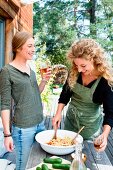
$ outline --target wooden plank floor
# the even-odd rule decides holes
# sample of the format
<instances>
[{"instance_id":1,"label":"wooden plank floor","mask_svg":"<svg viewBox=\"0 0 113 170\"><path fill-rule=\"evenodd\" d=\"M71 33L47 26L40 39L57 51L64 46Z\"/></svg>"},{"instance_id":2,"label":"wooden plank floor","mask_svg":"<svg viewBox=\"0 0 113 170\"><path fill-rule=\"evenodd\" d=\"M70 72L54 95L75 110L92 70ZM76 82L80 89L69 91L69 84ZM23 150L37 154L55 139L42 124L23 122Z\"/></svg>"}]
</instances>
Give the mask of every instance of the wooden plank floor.
<instances>
[{"instance_id":1,"label":"wooden plank floor","mask_svg":"<svg viewBox=\"0 0 113 170\"><path fill-rule=\"evenodd\" d=\"M49 113L45 113L45 118L44 116L45 123L45 127L46 125L47 129L52 129L52 122L51 120L54 115L56 111L58 99L58 96L53 96L53 99L51 99L50 104L51 106L50 111ZM105 150L107 155L109 158L113 166L113 129L112 129L108 138L108 144L106 150ZM11 160L14 164L15 162L15 154L14 152L12 153L7 153L1 158ZM62 119L64 120L66 112L68 106L66 106L62 113ZM64 124L62 123L61 122L60 129L63 129L64 128ZM65 159L65 156L64 157Z\"/></svg>"}]
</instances>

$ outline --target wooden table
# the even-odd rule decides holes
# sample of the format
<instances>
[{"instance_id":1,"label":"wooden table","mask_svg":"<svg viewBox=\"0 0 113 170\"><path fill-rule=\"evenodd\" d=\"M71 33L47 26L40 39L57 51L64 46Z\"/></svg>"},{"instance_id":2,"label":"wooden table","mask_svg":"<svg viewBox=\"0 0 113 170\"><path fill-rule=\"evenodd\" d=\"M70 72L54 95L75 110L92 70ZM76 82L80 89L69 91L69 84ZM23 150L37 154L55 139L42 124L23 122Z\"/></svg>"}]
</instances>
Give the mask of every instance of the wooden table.
<instances>
[{"instance_id":1,"label":"wooden table","mask_svg":"<svg viewBox=\"0 0 113 170\"><path fill-rule=\"evenodd\" d=\"M102 159L97 161L95 158L95 151L92 143L88 142L89 141L84 141L84 145L83 152L84 153L87 155L87 159L86 164L87 168L90 168L90 170L113 170L113 167L105 152L103 152L101 153ZM43 158L48 157L54 156L50 154L45 152L40 146L37 142L35 142L31 150L31 151L27 165L27 169L29 169L37 165L42 162ZM59 156L67 160L72 161L70 153L69 155L61 156Z\"/></svg>"},{"instance_id":2,"label":"wooden table","mask_svg":"<svg viewBox=\"0 0 113 170\"><path fill-rule=\"evenodd\" d=\"M113 167L106 153L104 152L106 151L102 152L101 153L102 159L97 161L95 158L95 154L96 154L93 144L91 141L84 141L84 143L83 154L84 152L87 156L86 166L91 170L113 170ZM37 142L35 142L31 149L31 150L27 164L27 167L25 168L29 169L33 167L34 167L42 162L43 158L48 157L54 156L50 154L45 152L40 146ZM50 129L52 128L51 121L51 117L46 117L45 120L45 126L48 128L46 129ZM59 156L67 160L72 161L71 154L67 154L69 155ZM62 121L61 125L61 129L63 129L63 121ZM65 119L61 119L63 120Z\"/></svg>"}]
</instances>

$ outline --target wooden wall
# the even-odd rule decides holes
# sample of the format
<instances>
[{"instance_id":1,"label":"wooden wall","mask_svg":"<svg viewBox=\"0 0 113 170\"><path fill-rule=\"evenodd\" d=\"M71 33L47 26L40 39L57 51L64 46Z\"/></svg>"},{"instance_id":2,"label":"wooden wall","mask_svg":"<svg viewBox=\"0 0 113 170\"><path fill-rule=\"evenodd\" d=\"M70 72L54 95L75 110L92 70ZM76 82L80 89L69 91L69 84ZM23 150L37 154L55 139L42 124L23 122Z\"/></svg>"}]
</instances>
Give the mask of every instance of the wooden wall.
<instances>
[{"instance_id":1,"label":"wooden wall","mask_svg":"<svg viewBox=\"0 0 113 170\"><path fill-rule=\"evenodd\" d=\"M22 5L19 0L0 0L0 18L4 20L5 24L5 57L5 64L7 63L11 60L12 56L12 50L11 43L13 35L17 32L15 31L23 31L21 30L27 31L32 33L33 31L33 6L32 4L28 5Z\"/></svg>"}]
</instances>

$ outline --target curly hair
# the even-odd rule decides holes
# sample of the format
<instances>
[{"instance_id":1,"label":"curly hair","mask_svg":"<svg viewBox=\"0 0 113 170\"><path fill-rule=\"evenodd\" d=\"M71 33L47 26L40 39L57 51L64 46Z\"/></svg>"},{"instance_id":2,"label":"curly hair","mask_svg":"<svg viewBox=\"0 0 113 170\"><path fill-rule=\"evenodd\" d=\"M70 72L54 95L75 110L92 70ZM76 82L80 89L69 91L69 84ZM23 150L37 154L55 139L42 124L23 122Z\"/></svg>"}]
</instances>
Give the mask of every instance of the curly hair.
<instances>
[{"instance_id":1,"label":"curly hair","mask_svg":"<svg viewBox=\"0 0 113 170\"><path fill-rule=\"evenodd\" d=\"M69 75L68 79L68 83L71 88L73 88L73 87L76 83L78 75L78 70L75 65L74 63L74 59L77 58L83 58L87 60L89 60L93 59L94 65L97 70L99 74L99 76L103 77L107 80L109 85L112 87L113 85L113 74L112 61L110 57L108 57L103 48L93 39L88 38L86 39L82 39L73 43L69 50L67 54L67 58L70 62L71 66Z\"/></svg>"}]
</instances>

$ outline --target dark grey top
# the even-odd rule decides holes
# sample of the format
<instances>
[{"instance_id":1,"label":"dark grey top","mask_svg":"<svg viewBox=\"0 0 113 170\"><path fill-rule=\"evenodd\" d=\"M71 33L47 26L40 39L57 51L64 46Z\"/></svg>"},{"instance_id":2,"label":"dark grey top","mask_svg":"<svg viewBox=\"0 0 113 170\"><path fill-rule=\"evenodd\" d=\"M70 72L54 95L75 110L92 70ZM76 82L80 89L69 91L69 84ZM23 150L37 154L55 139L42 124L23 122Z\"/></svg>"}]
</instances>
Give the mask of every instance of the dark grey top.
<instances>
[{"instance_id":1,"label":"dark grey top","mask_svg":"<svg viewBox=\"0 0 113 170\"><path fill-rule=\"evenodd\" d=\"M6 109L10 110L11 106L11 96L14 100L14 110L13 123L17 126L23 128L25 128L33 126L40 123L43 119L43 112L40 94L39 89L34 71L32 70L30 70L30 76L26 73L22 72L14 67L8 64L7 65L3 67L0 73L0 85L1 105L1 110L6 110Z\"/></svg>"}]
</instances>

